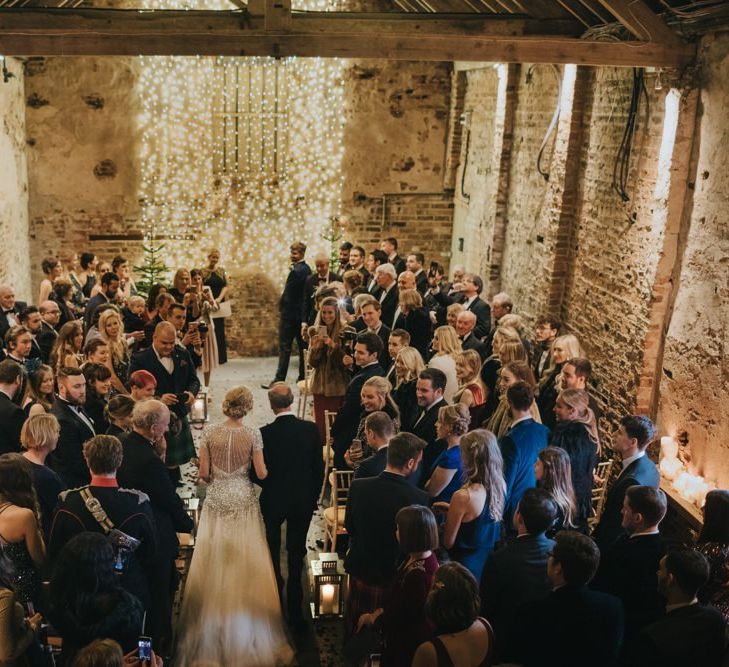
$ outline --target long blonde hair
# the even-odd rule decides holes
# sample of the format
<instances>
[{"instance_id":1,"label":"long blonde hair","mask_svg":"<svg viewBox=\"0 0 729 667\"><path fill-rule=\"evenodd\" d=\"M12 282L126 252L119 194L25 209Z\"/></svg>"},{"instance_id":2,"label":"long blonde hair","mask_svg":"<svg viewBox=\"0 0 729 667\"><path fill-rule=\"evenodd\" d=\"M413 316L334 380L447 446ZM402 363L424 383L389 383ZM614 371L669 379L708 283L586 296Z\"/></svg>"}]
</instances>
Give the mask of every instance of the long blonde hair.
<instances>
[{"instance_id":1,"label":"long blonde hair","mask_svg":"<svg viewBox=\"0 0 729 667\"><path fill-rule=\"evenodd\" d=\"M571 421L582 423L587 427L590 437L599 449L599 437L596 420L594 413L589 406L589 396L586 391L579 389L565 389L560 392L557 398L557 402L561 402L569 408L575 416Z\"/></svg>"},{"instance_id":2,"label":"long blonde hair","mask_svg":"<svg viewBox=\"0 0 729 667\"><path fill-rule=\"evenodd\" d=\"M100 315L99 320L98 327L101 339L105 341L109 347L112 359L119 361L124 360L128 357L128 349L124 337L124 328L123 321L119 313L114 309L107 309ZM117 319L119 323L119 330L117 336L113 339L108 336L106 329L107 323L112 319Z\"/></svg>"},{"instance_id":3,"label":"long blonde hair","mask_svg":"<svg viewBox=\"0 0 729 667\"><path fill-rule=\"evenodd\" d=\"M576 512L576 498L572 482L571 465L569 457L566 451L558 447L547 447L539 452L538 457L542 464L544 473L543 478L539 483L539 487L542 488L550 494L560 509L564 518L563 527L568 529L575 526L573 519Z\"/></svg>"},{"instance_id":4,"label":"long blonde hair","mask_svg":"<svg viewBox=\"0 0 729 667\"><path fill-rule=\"evenodd\" d=\"M461 386L466 386L480 379L480 372L482 364L480 355L474 350L466 350L457 354L455 360L457 365L461 365L468 369L470 374L462 380Z\"/></svg>"},{"instance_id":5,"label":"long blonde hair","mask_svg":"<svg viewBox=\"0 0 729 667\"><path fill-rule=\"evenodd\" d=\"M433 342L437 344L437 354L449 354L454 356L462 352L462 344L455 329L449 325L436 327L433 337Z\"/></svg>"},{"instance_id":6,"label":"long blonde hair","mask_svg":"<svg viewBox=\"0 0 729 667\"><path fill-rule=\"evenodd\" d=\"M407 369L407 373L405 377L401 379L398 376L398 386L404 382L409 382L417 379L420 374L425 368L425 364L419 351L415 348L411 346L405 346L397 354L396 360L400 360Z\"/></svg>"},{"instance_id":7,"label":"long blonde hair","mask_svg":"<svg viewBox=\"0 0 729 667\"><path fill-rule=\"evenodd\" d=\"M487 501L491 518L498 521L502 519L506 495L506 485L503 473L503 458L495 435L491 432L484 429L476 429L463 436L460 443L460 448L464 474L464 488L474 484L479 484L483 486L487 495Z\"/></svg>"},{"instance_id":8,"label":"long blonde hair","mask_svg":"<svg viewBox=\"0 0 729 667\"><path fill-rule=\"evenodd\" d=\"M321 309L326 306L335 308L336 316L329 335L335 345L339 345L339 335L342 329L347 325L343 318L341 310L339 307L338 300L334 297L325 297L320 303L314 323L314 327L324 326L321 321Z\"/></svg>"}]
</instances>

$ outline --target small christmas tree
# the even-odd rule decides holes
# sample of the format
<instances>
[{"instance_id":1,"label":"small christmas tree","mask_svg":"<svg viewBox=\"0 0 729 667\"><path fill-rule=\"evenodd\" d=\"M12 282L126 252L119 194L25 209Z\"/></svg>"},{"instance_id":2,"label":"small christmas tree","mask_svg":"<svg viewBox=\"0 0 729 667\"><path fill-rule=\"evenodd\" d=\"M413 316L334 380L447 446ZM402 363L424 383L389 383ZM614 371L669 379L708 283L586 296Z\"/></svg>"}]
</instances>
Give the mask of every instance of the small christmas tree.
<instances>
[{"instance_id":1,"label":"small christmas tree","mask_svg":"<svg viewBox=\"0 0 729 667\"><path fill-rule=\"evenodd\" d=\"M342 221L339 216L330 216L330 228L326 232L319 234L322 238L330 243L330 271L337 273L339 268L339 242L343 237L344 229L341 225Z\"/></svg>"},{"instance_id":2,"label":"small christmas tree","mask_svg":"<svg viewBox=\"0 0 729 667\"><path fill-rule=\"evenodd\" d=\"M166 282L169 274L169 267L161 260L160 255L165 246L164 244L155 247L153 246L143 246L144 254L144 258L143 263L139 266L134 266L134 270L139 278L136 282L137 289L140 294L147 296L151 287L157 283Z\"/></svg>"}]
</instances>

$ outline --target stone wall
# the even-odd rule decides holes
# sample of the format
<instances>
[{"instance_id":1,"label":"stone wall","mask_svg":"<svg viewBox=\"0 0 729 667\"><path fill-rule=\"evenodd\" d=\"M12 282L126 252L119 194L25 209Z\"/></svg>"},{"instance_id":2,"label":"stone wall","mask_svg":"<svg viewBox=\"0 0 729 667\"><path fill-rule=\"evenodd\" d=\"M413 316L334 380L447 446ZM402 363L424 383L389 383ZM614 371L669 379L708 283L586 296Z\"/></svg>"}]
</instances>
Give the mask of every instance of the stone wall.
<instances>
[{"instance_id":1,"label":"stone wall","mask_svg":"<svg viewBox=\"0 0 729 667\"><path fill-rule=\"evenodd\" d=\"M3 121L0 127L0 228L2 232L2 243L0 247L0 282L12 285L19 300L31 300L34 295L28 270L30 260L28 238L28 186L24 97L25 93L25 79L21 63L14 58L6 58L6 65L12 77L6 82L0 81L0 117Z\"/></svg>"},{"instance_id":2,"label":"stone wall","mask_svg":"<svg viewBox=\"0 0 729 667\"><path fill-rule=\"evenodd\" d=\"M727 202L729 198L729 120L726 113L729 97L729 34L705 38L702 51L701 119L696 137L698 158L695 177L690 180L694 191L693 208L688 215L689 227L683 241L683 256L673 312L667 332L664 354L661 367L659 417L666 432L675 437L685 433L695 468L711 481L718 482L724 489L729 486L729 235L727 224Z\"/></svg>"}]
</instances>

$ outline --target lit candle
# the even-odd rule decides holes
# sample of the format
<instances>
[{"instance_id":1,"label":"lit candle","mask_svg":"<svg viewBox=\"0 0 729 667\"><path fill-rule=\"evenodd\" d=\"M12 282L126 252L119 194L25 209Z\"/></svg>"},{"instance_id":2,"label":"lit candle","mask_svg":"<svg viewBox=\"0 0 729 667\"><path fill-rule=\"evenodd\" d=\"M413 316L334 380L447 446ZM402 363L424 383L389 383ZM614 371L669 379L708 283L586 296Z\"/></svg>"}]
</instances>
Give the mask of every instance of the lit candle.
<instances>
[{"instance_id":1,"label":"lit candle","mask_svg":"<svg viewBox=\"0 0 729 667\"><path fill-rule=\"evenodd\" d=\"M321 588L321 603L320 608L322 614L330 614L334 613L334 599L335 587L331 584L323 584Z\"/></svg>"},{"instance_id":2,"label":"lit candle","mask_svg":"<svg viewBox=\"0 0 729 667\"><path fill-rule=\"evenodd\" d=\"M668 436L662 436L661 439L661 452L662 456L667 458L674 459L678 456L678 444L672 437Z\"/></svg>"},{"instance_id":3,"label":"lit candle","mask_svg":"<svg viewBox=\"0 0 729 667\"><path fill-rule=\"evenodd\" d=\"M665 478L672 481L684 470L682 462L678 458L664 457L660 463L660 471Z\"/></svg>"},{"instance_id":4,"label":"lit candle","mask_svg":"<svg viewBox=\"0 0 729 667\"><path fill-rule=\"evenodd\" d=\"M192 419L199 420L203 420L205 415L204 414L204 399L199 398L194 401L192 409L191 414Z\"/></svg>"}]
</instances>

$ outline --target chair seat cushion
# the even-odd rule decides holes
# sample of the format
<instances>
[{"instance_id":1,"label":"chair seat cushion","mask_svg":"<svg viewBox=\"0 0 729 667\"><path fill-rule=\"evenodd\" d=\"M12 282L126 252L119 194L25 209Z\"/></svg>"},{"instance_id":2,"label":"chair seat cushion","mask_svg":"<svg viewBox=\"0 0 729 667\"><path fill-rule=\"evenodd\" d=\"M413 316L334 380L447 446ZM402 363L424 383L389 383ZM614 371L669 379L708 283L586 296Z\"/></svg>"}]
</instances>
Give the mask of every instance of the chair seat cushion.
<instances>
[{"instance_id":1,"label":"chair seat cushion","mask_svg":"<svg viewBox=\"0 0 729 667\"><path fill-rule=\"evenodd\" d=\"M343 526L345 518L345 507L328 507L323 511L323 515L326 522L330 525L334 525L336 516L338 524Z\"/></svg>"}]
</instances>

